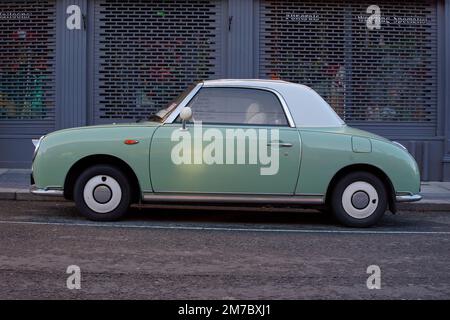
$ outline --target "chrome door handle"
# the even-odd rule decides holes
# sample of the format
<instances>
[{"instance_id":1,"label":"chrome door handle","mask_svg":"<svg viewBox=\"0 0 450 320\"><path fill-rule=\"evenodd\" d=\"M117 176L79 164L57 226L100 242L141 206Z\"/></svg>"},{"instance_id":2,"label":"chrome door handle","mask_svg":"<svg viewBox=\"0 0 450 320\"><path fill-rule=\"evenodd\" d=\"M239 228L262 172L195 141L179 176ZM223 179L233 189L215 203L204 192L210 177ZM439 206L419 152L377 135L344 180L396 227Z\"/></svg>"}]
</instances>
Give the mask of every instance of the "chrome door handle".
<instances>
[{"instance_id":1,"label":"chrome door handle","mask_svg":"<svg viewBox=\"0 0 450 320\"><path fill-rule=\"evenodd\" d=\"M287 143L280 141L278 142L271 142L267 144L267 146L271 146L286 147L291 147L294 145L291 143Z\"/></svg>"},{"instance_id":2,"label":"chrome door handle","mask_svg":"<svg viewBox=\"0 0 450 320\"><path fill-rule=\"evenodd\" d=\"M291 147L294 146L290 143L280 143L279 146L282 147Z\"/></svg>"}]
</instances>

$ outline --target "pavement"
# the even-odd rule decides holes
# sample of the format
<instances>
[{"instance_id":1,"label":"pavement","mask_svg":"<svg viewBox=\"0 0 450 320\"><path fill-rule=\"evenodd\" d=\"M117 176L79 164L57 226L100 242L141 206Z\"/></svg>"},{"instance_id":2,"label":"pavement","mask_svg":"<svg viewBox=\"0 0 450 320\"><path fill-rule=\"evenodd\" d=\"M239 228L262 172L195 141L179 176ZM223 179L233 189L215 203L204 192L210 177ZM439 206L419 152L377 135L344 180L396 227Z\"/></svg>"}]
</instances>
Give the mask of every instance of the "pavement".
<instances>
[{"instance_id":1,"label":"pavement","mask_svg":"<svg viewBox=\"0 0 450 320\"><path fill-rule=\"evenodd\" d=\"M0 168L0 200L12 200L35 201L61 201L61 199L52 197L38 196L34 195L29 192L30 176L31 171L27 169L4 169ZM398 203L398 209L401 210L434 211L450 211L450 182L436 182L430 181L421 183L421 194L423 197L422 201L411 203Z\"/></svg>"},{"instance_id":2,"label":"pavement","mask_svg":"<svg viewBox=\"0 0 450 320\"><path fill-rule=\"evenodd\" d=\"M90 222L80 216L72 202L57 202L0 200L0 299L282 299L450 299L450 213L442 211L422 213L402 211L395 215L387 214L376 227L365 229L343 228L327 215L310 209L300 213L286 212L187 210L144 208L131 208L125 219L119 222ZM75 268L80 268L80 289L68 289L67 283L74 285L73 277ZM374 274L379 280L379 289L369 289L368 284L376 284Z\"/></svg>"}]
</instances>

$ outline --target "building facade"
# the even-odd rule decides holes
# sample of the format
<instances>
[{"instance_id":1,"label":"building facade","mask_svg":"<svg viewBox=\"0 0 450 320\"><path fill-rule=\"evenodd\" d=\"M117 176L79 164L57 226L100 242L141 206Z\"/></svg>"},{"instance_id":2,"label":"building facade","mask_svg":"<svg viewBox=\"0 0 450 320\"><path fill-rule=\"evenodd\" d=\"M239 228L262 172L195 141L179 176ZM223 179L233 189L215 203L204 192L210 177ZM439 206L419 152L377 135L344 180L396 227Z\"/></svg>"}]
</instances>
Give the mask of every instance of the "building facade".
<instances>
[{"instance_id":1,"label":"building facade","mask_svg":"<svg viewBox=\"0 0 450 320\"><path fill-rule=\"evenodd\" d=\"M33 149L31 139L61 128L117 122L127 122L142 118L161 108L193 82L204 79L231 78L250 78L279 79L306 84L320 93L348 124L400 142L407 147L420 166L423 180L450 180L450 1L438 0L359 1L354 0L156 0L21 0L0 2L0 167L30 167Z\"/></svg>"}]
</instances>

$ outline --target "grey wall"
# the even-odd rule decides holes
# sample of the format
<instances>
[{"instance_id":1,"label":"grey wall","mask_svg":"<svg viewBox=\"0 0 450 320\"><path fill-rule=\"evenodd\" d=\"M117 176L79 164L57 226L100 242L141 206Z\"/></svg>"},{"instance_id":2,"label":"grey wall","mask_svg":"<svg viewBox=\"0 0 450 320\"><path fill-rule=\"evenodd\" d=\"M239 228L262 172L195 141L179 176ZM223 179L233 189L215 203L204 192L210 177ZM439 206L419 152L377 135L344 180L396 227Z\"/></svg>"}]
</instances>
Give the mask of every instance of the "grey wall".
<instances>
[{"instance_id":1,"label":"grey wall","mask_svg":"<svg viewBox=\"0 0 450 320\"><path fill-rule=\"evenodd\" d=\"M87 10L87 0L61 0L57 2L57 13L56 20L57 24L56 69L56 99L57 111L56 126L58 129L87 125L87 85L86 81L87 69L87 18L86 14ZM71 5L78 5L81 9L83 17L81 24L81 29L75 29L71 30L66 27L66 20L69 15L66 12L67 7Z\"/></svg>"},{"instance_id":2,"label":"grey wall","mask_svg":"<svg viewBox=\"0 0 450 320\"><path fill-rule=\"evenodd\" d=\"M227 41L227 71L226 73L228 78L254 78L258 77L258 72L259 42L258 30L259 28L259 1L253 0L229 0L225 10L228 14L227 26L225 30Z\"/></svg>"}]
</instances>

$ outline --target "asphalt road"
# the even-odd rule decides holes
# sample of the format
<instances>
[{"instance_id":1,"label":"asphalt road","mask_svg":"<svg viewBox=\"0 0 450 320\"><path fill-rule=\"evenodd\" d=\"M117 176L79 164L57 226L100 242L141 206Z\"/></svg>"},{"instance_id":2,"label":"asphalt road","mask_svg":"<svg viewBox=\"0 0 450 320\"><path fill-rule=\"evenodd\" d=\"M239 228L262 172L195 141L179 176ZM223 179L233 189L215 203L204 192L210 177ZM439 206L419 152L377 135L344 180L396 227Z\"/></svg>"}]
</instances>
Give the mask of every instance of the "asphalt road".
<instances>
[{"instance_id":1,"label":"asphalt road","mask_svg":"<svg viewBox=\"0 0 450 320\"><path fill-rule=\"evenodd\" d=\"M147 208L130 210L130 214L124 221L111 223L90 222L79 216L73 204L65 202L0 201L0 299L187 299L417 299L450 299L450 212L402 212L396 215L387 214L379 226L368 229L351 229L340 227L324 214L313 211L291 212L264 210L249 211L189 210ZM78 265L81 270L81 289L68 290L66 286L68 265ZM370 275L366 273L368 265L378 265L381 271L381 289L368 289L365 282Z\"/></svg>"}]
</instances>

